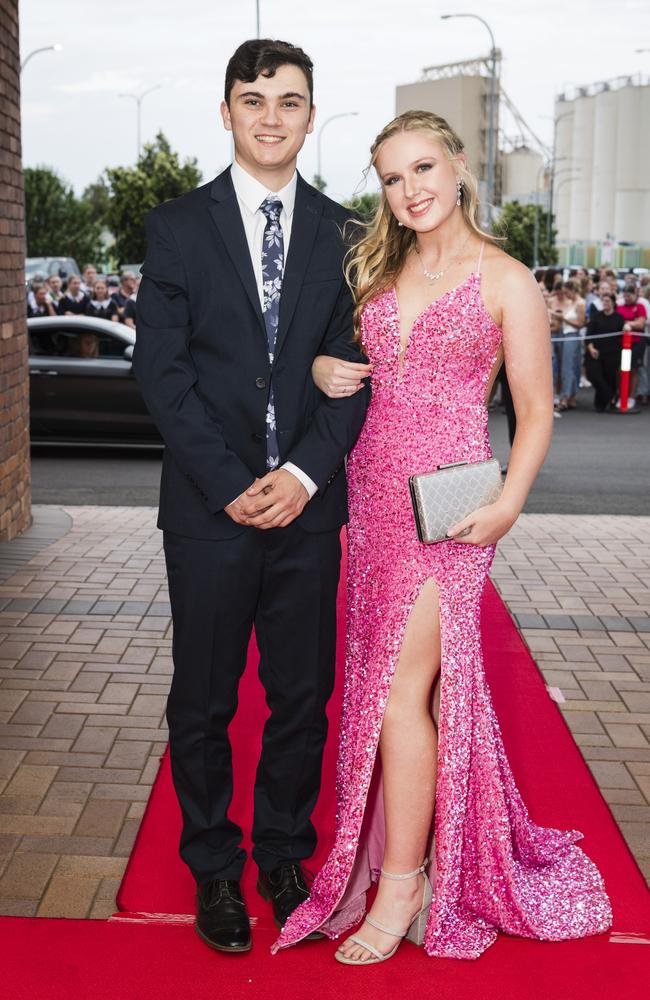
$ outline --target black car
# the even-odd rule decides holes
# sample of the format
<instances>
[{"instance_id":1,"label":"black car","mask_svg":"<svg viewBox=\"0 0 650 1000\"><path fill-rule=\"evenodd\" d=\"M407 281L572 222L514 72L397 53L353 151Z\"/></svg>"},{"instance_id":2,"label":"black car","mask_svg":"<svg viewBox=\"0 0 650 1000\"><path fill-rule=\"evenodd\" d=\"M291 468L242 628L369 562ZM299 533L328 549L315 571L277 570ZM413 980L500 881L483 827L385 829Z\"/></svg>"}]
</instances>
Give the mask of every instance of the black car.
<instances>
[{"instance_id":1,"label":"black car","mask_svg":"<svg viewBox=\"0 0 650 1000\"><path fill-rule=\"evenodd\" d=\"M135 330L122 324L102 319L80 316L32 318L28 321L31 423L31 439L35 444L56 441L162 445L161 438L145 406L132 370L132 357L135 340Z\"/></svg>"}]
</instances>

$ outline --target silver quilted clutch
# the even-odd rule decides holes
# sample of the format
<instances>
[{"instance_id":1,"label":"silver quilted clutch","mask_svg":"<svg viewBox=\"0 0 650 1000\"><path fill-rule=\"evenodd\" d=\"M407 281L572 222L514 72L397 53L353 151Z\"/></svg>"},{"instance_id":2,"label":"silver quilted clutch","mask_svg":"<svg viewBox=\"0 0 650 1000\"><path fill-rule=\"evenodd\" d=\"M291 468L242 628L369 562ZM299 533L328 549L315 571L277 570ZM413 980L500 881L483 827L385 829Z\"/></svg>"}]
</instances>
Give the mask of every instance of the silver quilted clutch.
<instances>
[{"instance_id":1,"label":"silver quilted clutch","mask_svg":"<svg viewBox=\"0 0 650 1000\"><path fill-rule=\"evenodd\" d=\"M495 502L501 494L502 482L499 463L496 459L472 463L461 462L438 466L436 471L410 477L409 484L419 540L424 543L433 543L446 539L448 529L477 509Z\"/></svg>"}]
</instances>

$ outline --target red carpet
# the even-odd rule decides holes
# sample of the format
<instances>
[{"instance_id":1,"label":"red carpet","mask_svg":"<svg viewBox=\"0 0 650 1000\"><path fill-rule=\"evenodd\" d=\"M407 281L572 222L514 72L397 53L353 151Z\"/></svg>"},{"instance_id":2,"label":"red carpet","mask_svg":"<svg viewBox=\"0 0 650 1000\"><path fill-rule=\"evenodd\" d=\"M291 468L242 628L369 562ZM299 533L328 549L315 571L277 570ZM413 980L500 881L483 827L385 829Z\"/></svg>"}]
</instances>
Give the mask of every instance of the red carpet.
<instances>
[{"instance_id":1,"label":"red carpet","mask_svg":"<svg viewBox=\"0 0 650 1000\"><path fill-rule=\"evenodd\" d=\"M493 585L489 581L485 594L483 612L486 671L515 777L534 820L540 824L567 829L579 828L585 836L580 846L597 862L613 900L616 931L650 930L649 900L644 880L622 836L555 703L550 699L543 679ZM168 757L164 757L118 897L119 910L153 914L191 914L194 910L194 882L176 853L181 819L170 778ZM248 667L241 684L240 709L231 729L236 772L232 815L245 831L250 830L252 814L252 787L266 708L256 672L257 656L251 645ZM320 832L318 852L309 864L316 870L329 850L333 830L336 721L340 708L342 671L344 594L341 588L338 682L330 707L331 724L324 765L324 782L314 822ZM258 918L263 926L271 926L271 909L255 892L256 866L248 862L242 886L252 915Z\"/></svg>"},{"instance_id":2,"label":"red carpet","mask_svg":"<svg viewBox=\"0 0 650 1000\"><path fill-rule=\"evenodd\" d=\"M209 951L189 928L128 925L127 921L106 922L7 918L0 923L3 932L0 989L1 1000L380 1000L572 1000L641 1000L650 963L649 946L608 944L596 939L553 944L502 938L476 962L428 959L421 951L407 942L388 963L368 969L348 969L333 961L331 941L309 943L272 958L268 952L275 933L262 929L256 931L254 950L245 956L223 956Z\"/></svg>"},{"instance_id":3,"label":"red carpet","mask_svg":"<svg viewBox=\"0 0 650 1000\"><path fill-rule=\"evenodd\" d=\"M6 918L1 920L3 961L0 982L0 1000L172 1000L262 998L376 1000L377 993L416 1000L552 1000L631 1000L640 996L650 973L650 905L644 880L535 665L493 586L489 583L484 600L484 644L488 677L514 774L535 821L545 825L579 829L586 835L581 845L601 869L614 905L614 933L574 942L546 943L503 937L476 962L430 959L407 942L388 964L363 970L347 969L332 960L333 942L306 943L272 958L268 950L276 935L269 906L256 895L254 865L247 865L243 886L254 922L254 950L246 956L222 956L207 949L192 931L193 885L177 854L180 820L166 759L162 763L118 897L121 913L108 922ZM252 647L240 694L240 710L231 729L236 767L232 814L246 831L250 828L252 787L266 707L256 674L257 658ZM310 865L316 870L329 848L333 824L336 721L340 709L344 597L340 594L339 679L329 712L332 724L325 757L323 789L314 821L320 832L319 850Z\"/></svg>"}]
</instances>

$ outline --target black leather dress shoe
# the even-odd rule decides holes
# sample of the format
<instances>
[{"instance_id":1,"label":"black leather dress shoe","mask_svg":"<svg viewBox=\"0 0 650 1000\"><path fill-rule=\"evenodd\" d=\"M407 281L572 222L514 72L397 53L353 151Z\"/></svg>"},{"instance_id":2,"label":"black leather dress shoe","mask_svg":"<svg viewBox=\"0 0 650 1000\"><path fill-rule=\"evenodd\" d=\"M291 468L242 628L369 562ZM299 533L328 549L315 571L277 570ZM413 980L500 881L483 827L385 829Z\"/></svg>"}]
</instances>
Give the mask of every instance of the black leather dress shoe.
<instances>
[{"instance_id":1,"label":"black leather dress shoe","mask_svg":"<svg viewBox=\"0 0 650 1000\"><path fill-rule=\"evenodd\" d=\"M257 890L264 899L272 903L275 922L278 927L282 928L289 916L298 906L309 898L310 890L300 863L296 862L287 862L278 866L269 873L259 872L257 884ZM317 940L326 936L320 932L316 931L306 937L306 940Z\"/></svg>"},{"instance_id":2,"label":"black leather dress shoe","mask_svg":"<svg viewBox=\"0 0 650 1000\"><path fill-rule=\"evenodd\" d=\"M240 889L239 881L214 879L197 887L197 914L195 929L199 937L210 947L222 952L245 952L250 950L252 945L249 919Z\"/></svg>"}]
</instances>

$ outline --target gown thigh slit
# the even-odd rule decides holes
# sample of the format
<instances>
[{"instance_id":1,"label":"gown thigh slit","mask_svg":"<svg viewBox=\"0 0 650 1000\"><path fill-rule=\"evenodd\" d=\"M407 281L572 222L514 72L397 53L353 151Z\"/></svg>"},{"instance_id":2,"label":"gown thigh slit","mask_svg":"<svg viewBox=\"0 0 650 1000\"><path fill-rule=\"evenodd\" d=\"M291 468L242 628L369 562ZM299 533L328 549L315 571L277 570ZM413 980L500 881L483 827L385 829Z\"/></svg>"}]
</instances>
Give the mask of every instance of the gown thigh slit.
<instances>
[{"instance_id":1,"label":"gown thigh slit","mask_svg":"<svg viewBox=\"0 0 650 1000\"><path fill-rule=\"evenodd\" d=\"M384 812L378 744L386 705L411 610L428 579L437 585L440 622L440 649L437 775L429 874L434 893L423 946L429 956L475 959L502 933L545 940L563 940L603 932L611 926L611 907L601 875L592 861L577 845L583 834L540 826L531 819L513 778L483 667L479 604L496 549L447 540L426 546L418 541L408 487L408 477L450 462L484 460L491 457L485 401L489 380L501 349L501 333L482 303L479 268L462 283L430 304L413 323L406 356L400 365L399 305L394 287L379 293L364 308L361 319L362 340L373 367L373 393L364 427L348 461L349 499L346 665L337 772L337 811L334 844L312 887L310 898L289 917L272 951L295 944L317 929L334 938L356 926L366 913L366 892L379 875L384 849Z\"/></svg>"}]
</instances>

